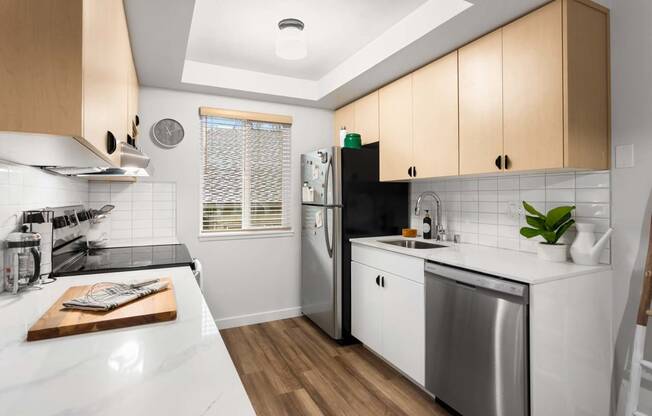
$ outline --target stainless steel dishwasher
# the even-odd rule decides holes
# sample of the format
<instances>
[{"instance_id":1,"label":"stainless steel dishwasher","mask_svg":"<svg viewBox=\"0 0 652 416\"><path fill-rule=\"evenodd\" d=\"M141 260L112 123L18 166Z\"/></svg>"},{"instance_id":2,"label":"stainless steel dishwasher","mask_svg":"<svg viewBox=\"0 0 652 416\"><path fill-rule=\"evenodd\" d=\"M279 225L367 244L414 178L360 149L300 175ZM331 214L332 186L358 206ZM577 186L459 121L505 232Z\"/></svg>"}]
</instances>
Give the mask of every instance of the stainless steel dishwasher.
<instances>
[{"instance_id":1,"label":"stainless steel dishwasher","mask_svg":"<svg viewBox=\"0 0 652 416\"><path fill-rule=\"evenodd\" d=\"M528 339L528 286L482 274L428 262L426 268L425 296L426 300L426 390L464 416L529 416Z\"/></svg>"}]
</instances>

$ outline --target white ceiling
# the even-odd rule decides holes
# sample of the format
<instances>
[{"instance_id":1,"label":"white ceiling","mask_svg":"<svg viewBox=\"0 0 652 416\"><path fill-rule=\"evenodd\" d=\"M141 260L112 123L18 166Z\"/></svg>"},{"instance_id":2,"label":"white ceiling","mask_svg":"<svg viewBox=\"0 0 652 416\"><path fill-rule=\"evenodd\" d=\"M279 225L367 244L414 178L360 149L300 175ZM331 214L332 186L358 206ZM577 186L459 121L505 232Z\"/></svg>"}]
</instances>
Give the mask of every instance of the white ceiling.
<instances>
[{"instance_id":1,"label":"white ceiling","mask_svg":"<svg viewBox=\"0 0 652 416\"><path fill-rule=\"evenodd\" d=\"M186 59L198 62L310 80L318 80L347 58L359 50L427 0L277 0L195 0L195 7L188 42ZM284 18L297 18L303 21L308 50L307 58L297 61L289 61L278 58L275 54L275 41L278 30L277 23Z\"/></svg>"},{"instance_id":2,"label":"white ceiling","mask_svg":"<svg viewBox=\"0 0 652 416\"><path fill-rule=\"evenodd\" d=\"M544 4L549 0L333 0L319 2L312 0L139 0L125 0L129 29L139 80L141 85L333 109L341 106ZM304 20L309 38L309 57L303 61L282 61L274 56L274 44L277 21L286 17L296 17Z\"/></svg>"}]
</instances>

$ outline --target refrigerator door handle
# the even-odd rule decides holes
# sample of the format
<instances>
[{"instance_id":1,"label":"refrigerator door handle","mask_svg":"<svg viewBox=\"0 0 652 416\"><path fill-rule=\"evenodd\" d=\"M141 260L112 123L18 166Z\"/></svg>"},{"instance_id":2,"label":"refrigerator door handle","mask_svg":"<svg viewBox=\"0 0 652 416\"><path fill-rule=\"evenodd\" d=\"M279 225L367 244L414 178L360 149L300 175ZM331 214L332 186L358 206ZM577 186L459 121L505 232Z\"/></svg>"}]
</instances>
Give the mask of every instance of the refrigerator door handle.
<instances>
[{"instance_id":1,"label":"refrigerator door handle","mask_svg":"<svg viewBox=\"0 0 652 416\"><path fill-rule=\"evenodd\" d=\"M324 191L324 204L323 208L325 239L327 250L330 258L334 257L333 256L333 249L332 244L330 240L330 235L328 219L328 187L330 176L332 172L332 157L329 157L325 176Z\"/></svg>"}]
</instances>

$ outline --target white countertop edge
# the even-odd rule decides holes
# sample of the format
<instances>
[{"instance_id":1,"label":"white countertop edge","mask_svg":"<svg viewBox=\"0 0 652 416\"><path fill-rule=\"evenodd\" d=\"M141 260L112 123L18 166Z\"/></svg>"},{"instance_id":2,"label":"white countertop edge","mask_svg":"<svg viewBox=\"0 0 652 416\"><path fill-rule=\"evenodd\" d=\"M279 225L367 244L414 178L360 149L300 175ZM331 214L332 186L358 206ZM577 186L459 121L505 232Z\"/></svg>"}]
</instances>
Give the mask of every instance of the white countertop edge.
<instances>
[{"instance_id":1,"label":"white countertop edge","mask_svg":"<svg viewBox=\"0 0 652 416\"><path fill-rule=\"evenodd\" d=\"M116 415L133 416L146 414L169 415L255 415L254 410L209 309L188 266L157 269L65 276L39 290L28 290L16 296L6 293L0 294L0 373L12 376L0 378L0 414L43 415L82 414L92 416ZM68 287L102 281L124 281L168 276L173 280L178 311L177 320L30 342L25 341L26 331Z\"/></svg>"},{"instance_id":2,"label":"white countertop edge","mask_svg":"<svg viewBox=\"0 0 652 416\"><path fill-rule=\"evenodd\" d=\"M455 246L450 242L440 242L418 238L407 238L400 236L381 236L349 239L352 244L358 244L385 250L447 265L533 285L589 274L612 270L612 266L603 264L595 266L588 266L578 265L571 262L559 263L548 262L538 259L537 255L532 253L486 246L467 244L459 244ZM448 246L447 248L422 249L411 249L382 243L383 240L398 240L414 240Z\"/></svg>"}]
</instances>

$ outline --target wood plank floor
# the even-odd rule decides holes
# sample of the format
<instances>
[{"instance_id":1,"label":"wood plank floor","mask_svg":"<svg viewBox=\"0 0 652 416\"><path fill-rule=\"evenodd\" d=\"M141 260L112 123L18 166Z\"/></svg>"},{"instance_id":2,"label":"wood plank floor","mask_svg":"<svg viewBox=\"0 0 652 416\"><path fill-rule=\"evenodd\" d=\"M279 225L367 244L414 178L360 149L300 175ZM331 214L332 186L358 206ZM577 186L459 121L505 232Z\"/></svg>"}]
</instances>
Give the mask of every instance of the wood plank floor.
<instances>
[{"instance_id":1,"label":"wood plank floor","mask_svg":"<svg viewBox=\"0 0 652 416\"><path fill-rule=\"evenodd\" d=\"M339 346L305 318L300 317L260 324L221 330L224 340L258 416L295 415L425 415L446 416L450 415L425 393L361 345Z\"/></svg>"}]
</instances>

